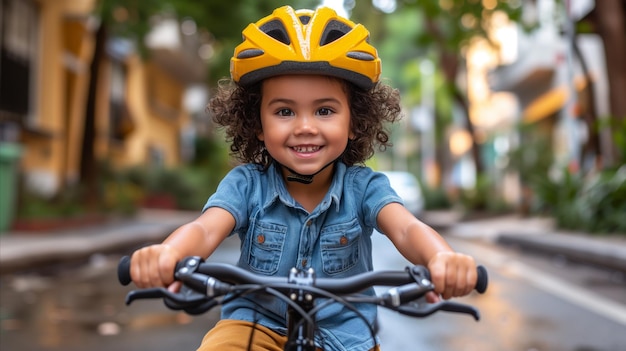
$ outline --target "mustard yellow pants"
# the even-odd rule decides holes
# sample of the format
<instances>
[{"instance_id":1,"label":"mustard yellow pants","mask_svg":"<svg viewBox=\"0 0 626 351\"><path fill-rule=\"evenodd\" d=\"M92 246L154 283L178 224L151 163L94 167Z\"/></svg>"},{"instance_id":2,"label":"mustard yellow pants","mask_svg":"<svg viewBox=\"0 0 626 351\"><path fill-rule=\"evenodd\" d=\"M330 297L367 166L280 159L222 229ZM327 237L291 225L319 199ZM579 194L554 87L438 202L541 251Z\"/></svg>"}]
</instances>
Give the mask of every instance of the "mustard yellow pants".
<instances>
[{"instance_id":1,"label":"mustard yellow pants","mask_svg":"<svg viewBox=\"0 0 626 351\"><path fill-rule=\"evenodd\" d=\"M288 337L279 334L264 326L245 321L233 320L221 320L204 337L200 346L197 351L212 351L216 350L223 351L283 351ZM380 351L378 346L370 351ZM252 340L249 339L252 332L253 334ZM252 347L248 348L251 341ZM319 348L318 351L323 351Z\"/></svg>"}]
</instances>

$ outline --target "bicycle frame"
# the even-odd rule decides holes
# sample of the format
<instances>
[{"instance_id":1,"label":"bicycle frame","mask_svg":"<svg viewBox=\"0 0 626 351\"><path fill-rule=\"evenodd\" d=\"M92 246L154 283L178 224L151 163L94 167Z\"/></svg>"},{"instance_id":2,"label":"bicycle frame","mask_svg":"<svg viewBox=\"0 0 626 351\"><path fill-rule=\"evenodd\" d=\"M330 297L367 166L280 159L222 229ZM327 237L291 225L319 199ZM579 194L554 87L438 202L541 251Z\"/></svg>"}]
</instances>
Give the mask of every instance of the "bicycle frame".
<instances>
[{"instance_id":1,"label":"bicycle frame","mask_svg":"<svg viewBox=\"0 0 626 351\"><path fill-rule=\"evenodd\" d=\"M298 312L290 305L288 305L287 314L287 330L288 340L285 346L285 351L316 351L315 341L314 343L315 326L310 323ZM315 279L315 273L313 269L302 271L292 268L287 282L303 286L313 287ZM308 292L301 289L294 289L288 297L295 302L308 314L314 307L314 297Z\"/></svg>"}]
</instances>

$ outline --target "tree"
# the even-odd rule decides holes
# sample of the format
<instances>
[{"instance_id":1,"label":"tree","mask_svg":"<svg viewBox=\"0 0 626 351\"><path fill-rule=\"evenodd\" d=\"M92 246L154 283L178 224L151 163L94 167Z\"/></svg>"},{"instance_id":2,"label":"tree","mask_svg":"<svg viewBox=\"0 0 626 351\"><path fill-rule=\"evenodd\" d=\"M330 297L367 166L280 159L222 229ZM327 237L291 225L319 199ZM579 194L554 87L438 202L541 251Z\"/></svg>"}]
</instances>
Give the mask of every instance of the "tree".
<instances>
[{"instance_id":1,"label":"tree","mask_svg":"<svg viewBox=\"0 0 626 351\"><path fill-rule=\"evenodd\" d=\"M583 18L578 28L583 30L597 33L603 39L608 76L610 113L612 121L612 125L615 135L620 132L620 124L622 133L626 124L626 99L623 98L626 91L626 69L624 65L626 61L626 2L622 0L595 0L595 7L587 17ZM624 163L626 156L618 150L614 139L612 152L604 157L604 167L617 166Z\"/></svg>"},{"instance_id":2,"label":"tree","mask_svg":"<svg viewBox=\"0 0 626 351\"><path fill-rule=\"evenodd\" d=\"M214 85L218 79L229 75L229 60L235 47L241 40L241 31L248 25L271 13L273 9L285 5L290 5L295 8L308 7L314 7L319 4L320 0L293 0L289 1L271 0L264 1L248 0L210 1L178 0L99 0L98 13L105 26L109 27L112 35L134 39L141 49L143 44L143 39L150 30L152 18L157 15L170 14L180 19L191 18L196 22L198 28L211 39L215 54L209 63L211 73L207 84Z\"/></svg>"},{"instance_id":3,"label":"tree","mask_svg":"<svg viewBox=\"0 0 626 351\"><path fill-rule=\"evenodd\" d=\"M472 138L472 146L471 150L477 175L482 174L484 170L479 142L477 141L474 126L470 119L468 103L462 88L457 85L457 75L463 61L462 50L473 38L480 37L489 39L488 32L490 23L489 19L495 12L504 12L511 20L518 21L521 15L521 8L515 5L514 1L443 0L422 0L418 1L404 0L397 0L398 12L407 9L418 9L420 17L417 21L423 23L423 28L415 33L415 42L416 46L435 53L439 64L439 68L446 81L445 87L458 105L464 110L465 122L465 127ZM357 3L357 8L353 13L355 17L367 12L362 9L372 5ZM370 28L366 18L359 18ZM383 33L380 29L374 35Z\"/></svg>"},{"instance_id":4,"label":"tree","mask_svg":"<svg viewBox=\"0 0 626 351\"><path fill-rule=\"evenodd\" d=\"M90 206L96 206L98 202L98 190L99 167L94 153L95 115L97 80L99 76L100 63L106 54L106 42L112 37L124 37L132 40L145 58L149 57L149 53L144 43L144 39L151 29L154 17L162 15L173 16L181 21L187 18L193 19L202 34L210 38L216 54L208 63L212 74L206 85L216 84L218 79L229 75L229 60L234 48L241 40L241 31L249 23L254 22L270 13L275 8L284 5L284 1L276 0L260 1L252 0L206 1L186 0L99 0L94 13L100 18L100 25L96 33L96 43L91 65L90 83L85 113L85 125L81 161L81 181L87 189L85 202ZM295 7L316 5L320 1L308 0L295 0L290 3Z\"/></svg>"}]
</instances>

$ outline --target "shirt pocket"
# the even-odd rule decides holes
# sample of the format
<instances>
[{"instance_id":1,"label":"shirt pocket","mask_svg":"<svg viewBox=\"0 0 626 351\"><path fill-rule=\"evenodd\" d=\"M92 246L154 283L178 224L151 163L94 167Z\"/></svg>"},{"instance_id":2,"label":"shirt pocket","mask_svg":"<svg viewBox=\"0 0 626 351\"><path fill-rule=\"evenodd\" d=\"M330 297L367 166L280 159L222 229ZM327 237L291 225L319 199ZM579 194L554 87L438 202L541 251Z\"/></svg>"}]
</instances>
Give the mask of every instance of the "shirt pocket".
<instances>
[{"instance_id":1,"label":"shirt pocket","mask_svg":"<svg viewBox=\"0 0 626 351\"><path fill-rule=\"evenodd\" d=\"M359 243L361 235L361 228L356 219L354 219L349 222L330 225L322 228L320 235L321 250L322 258L322 268L325 273L331 275L340 273L348 270L356 265L360 258L360 247Z\"/></svg>"},{"instance_id":2,"label":"shirt pocket","mask_svg":"<svg viewBox=\"0 0 626 351\"><path fill-rule=\"evenodd\" d=\"M249 238L250 242L250 248L247 257L249 267L254 271L265 274L275 274L278 270L282 254L287 228L286 226L271 223L261 222L256 222L253 228L252 234Z\"/></svg>"}]
</instances>

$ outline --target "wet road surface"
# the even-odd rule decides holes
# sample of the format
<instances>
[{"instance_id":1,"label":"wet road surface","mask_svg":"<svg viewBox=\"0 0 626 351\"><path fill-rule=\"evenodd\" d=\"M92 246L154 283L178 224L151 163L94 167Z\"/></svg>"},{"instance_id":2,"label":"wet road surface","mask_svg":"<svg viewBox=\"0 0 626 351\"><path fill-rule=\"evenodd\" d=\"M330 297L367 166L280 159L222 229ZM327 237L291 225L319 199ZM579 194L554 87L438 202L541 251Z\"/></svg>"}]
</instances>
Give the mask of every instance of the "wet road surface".
<instances>
[{"instance_id":1,"label":"wet road surface","mask_svg":"<svg viewBox=\"0 0 626 351\"><path fill-rule=\"evenodd\" d=\"M381 310L380 337L385 351L442 350L526 351L626 351L626 323L620 322L619 315L626 307L626 285L621 278L612 278L610 273L599 273L586 267L574 267L516 254L497 247L486 247L463 240L448 238L455 249L474 255L490 272L490 287L485 295L474 294L458 301L473 305L479 309L482 317L480 322L475 322L470 316L442 313L423 319L416 319ZM0 350L63 350L67 351L142 350L195 350L204 334L218 320L218 309L197 317L170 311L158 300L135 301L131 306L124 305L124 297L131 288L119 286L116 279L116 268L120 255L94 255L88 263L52 267L45 271L29 272L0 276ZM407 264L383 236L375 236L375 269L401 269ZM232 263L237 259L237 241L228 241L210 260ZM592 304L590 300L605 301L604 305Z\"/></svg>"}]
</instances>

